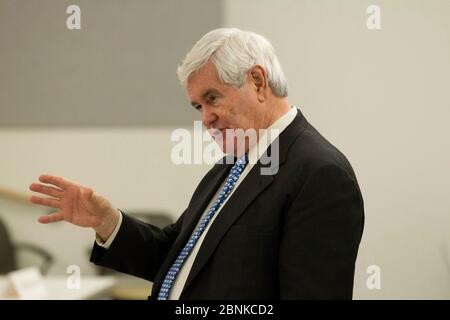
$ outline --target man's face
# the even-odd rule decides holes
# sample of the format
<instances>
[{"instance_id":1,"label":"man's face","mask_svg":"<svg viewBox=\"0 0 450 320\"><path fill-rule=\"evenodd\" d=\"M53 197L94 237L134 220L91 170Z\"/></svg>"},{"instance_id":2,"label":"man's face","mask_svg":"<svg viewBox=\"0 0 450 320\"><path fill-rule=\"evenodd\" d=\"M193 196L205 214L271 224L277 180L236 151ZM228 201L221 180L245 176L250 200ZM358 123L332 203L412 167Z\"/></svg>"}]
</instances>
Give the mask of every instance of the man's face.
<instances>
[{"instance_id":1,"label":"man's face","mask_svg":"<svg viewBox=\"0 0 450 320\"><path fill-rule=\"evenodd\" d=\"M216 136L212 134L218 144L225 153L236 152L238 144L243 142L236 134L235 129L241 129L243 130L264 128L265 116L265 111L264 104L258 101L257 96L257 88L252 80L247 79L244 85L238 89L230 85L222 83L219 78L215 66L210 60L202 68L190 75L187 81L187 92L192 105L201 113L201 117L203 124L207 129L216 133L220 130L220 134ZM245 152L249 149L248 140L245 146Z\"/></svg>"}]
</instances>

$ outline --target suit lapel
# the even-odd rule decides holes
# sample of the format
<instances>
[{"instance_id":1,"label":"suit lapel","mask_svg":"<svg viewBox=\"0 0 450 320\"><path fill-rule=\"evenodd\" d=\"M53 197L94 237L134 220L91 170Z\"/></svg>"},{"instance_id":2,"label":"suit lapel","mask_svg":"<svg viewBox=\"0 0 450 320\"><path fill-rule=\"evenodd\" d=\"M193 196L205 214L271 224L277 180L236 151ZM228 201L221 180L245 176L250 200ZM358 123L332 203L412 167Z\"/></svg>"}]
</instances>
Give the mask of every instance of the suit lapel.
<instances>
[{"instance_id":1,"label":"suit lapel","mask_svg":"<svg viewBox=\"0 0 450 320\"><path fill-rule=\"evenodd\" d=\"M221 210L208 231L197 255L183 290L184 291L204 266L212 254L223 237L229 229L255 198L273 182L274 177L269 175L260 175L260 165L255 165L238 187L233 194Z\"/></svg>"},{"instance_id":2,"label":"suit lapel","mask_svg":"<svg viewBox=\"0 0 450 320\"><path fill-rule=\"evenodd\" d=\"M151 297L155 299L166 274L170 268L172 264L187 242L205 209L221 184L231 169L232 164L217 164L210 173L209 176L205 176L202 184L194 194L192 202L184 216L184 219L180 233L170 250L159 270L159 271L155 279Z\"/></svg>"}]
</instances>

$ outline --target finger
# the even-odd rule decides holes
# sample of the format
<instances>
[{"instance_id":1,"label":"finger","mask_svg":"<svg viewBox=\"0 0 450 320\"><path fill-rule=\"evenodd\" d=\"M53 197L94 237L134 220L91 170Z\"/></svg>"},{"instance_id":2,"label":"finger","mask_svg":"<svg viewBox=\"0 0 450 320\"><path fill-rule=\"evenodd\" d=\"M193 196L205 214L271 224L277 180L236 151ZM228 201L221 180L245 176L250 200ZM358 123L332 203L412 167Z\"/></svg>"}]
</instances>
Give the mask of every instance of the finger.
<instances>
[{"instance_id":1,"label":"finger","mask_svg":"<svg viewBox=\"0 0 450 320\"><path fill-rule=\"evenodd\" d=\"M67 189L71 184L69 181L61 177L45 174L44 174L39 177L39 181L43 183L51 184L63 190Z\"/></svg>"},{"instance_id":2,"label":"finger","mask_svg":"<svg viewBox=\"0 0 450 320\"><path fill-rule=\"evenodd\" d=\"M42 193L43 194L48 195L55 198L62 198L65 192L57 188L50 186L46 186L42 184L36 183L32 183L29 187L30 190L36 192Z\"/></svg>"},{"instance_id":3,"label":"finger","mask_svg":"<svg viewBox=\"0 0 450 320\"><path fill-rule=\"evenodd\" d=\"M32 203L44 206L55 208L60 208L60 201L57 199L47 198L43 198L35 196L31 196L30 199L30 200Z\"/></svg>"},{"instance_id":4,"label":"finger","mask_svg":"<svg viewBox=\"0 0 450 320\"><path fill-rule=\"evenodd\" d=\"M63 220L63 216L62 213L58 212L57 212L44 216L39 217L38 221L41 223L45 224L50 223L61 221Z\"/></svg>"}]
</instances>

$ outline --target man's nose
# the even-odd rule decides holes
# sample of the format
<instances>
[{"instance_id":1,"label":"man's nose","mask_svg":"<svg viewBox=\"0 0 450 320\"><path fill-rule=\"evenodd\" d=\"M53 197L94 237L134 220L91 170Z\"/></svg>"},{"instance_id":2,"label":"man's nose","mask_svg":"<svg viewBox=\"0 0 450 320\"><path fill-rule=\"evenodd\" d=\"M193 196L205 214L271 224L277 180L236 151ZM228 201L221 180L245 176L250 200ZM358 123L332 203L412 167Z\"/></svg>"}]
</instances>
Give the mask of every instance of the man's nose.
<instances>
[{"instance_id":1,"label":"man's nose","mask_svg":"<svg viewBox=\"0 0 450 320\"><path fill-rule=\"evenodd\" d=\"M208 107L202 107L202 121L203 125L207 128L211 128L210 127L218 118L217 114L212 110Z\"/></svg>"}]
</instances>

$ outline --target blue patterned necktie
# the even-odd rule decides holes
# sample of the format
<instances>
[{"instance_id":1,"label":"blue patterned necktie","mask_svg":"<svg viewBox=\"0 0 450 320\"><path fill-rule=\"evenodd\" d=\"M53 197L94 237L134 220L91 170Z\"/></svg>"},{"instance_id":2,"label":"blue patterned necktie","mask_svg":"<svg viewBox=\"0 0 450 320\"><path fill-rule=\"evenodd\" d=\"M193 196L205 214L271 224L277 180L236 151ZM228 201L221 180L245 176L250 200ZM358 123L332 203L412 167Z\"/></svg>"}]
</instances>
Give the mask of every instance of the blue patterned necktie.
<instances>
[{"instance_id":1,"label":"blue patterned necktie","mask_svg":"<svg viewBox=\"0 0 450 320\"><path fill-rule=\"evenodd\" d=\"M180 253L168 272L165 277L158 296L158 300L167 300L170 291L182 266L206 228L209 222L227 198L233 189L248 161L247 154L237 160L233 166L226 180L225 184L218 197L200 223L183 249Z\"/></svg>"}]
</instances>

